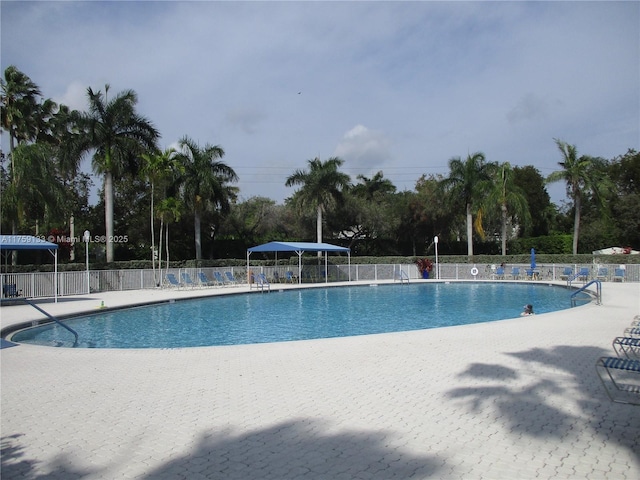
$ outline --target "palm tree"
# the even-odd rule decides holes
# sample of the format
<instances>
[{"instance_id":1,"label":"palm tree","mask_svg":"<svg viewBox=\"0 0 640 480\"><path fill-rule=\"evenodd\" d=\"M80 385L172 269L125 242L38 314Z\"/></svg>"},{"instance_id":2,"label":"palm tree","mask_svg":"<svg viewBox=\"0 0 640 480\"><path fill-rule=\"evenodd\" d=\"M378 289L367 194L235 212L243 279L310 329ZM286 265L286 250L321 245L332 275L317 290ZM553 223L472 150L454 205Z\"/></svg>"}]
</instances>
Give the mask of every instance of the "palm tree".
<instances>
[{"instance_id":1,"label":"palm tree","mask_svg":"<svg viewBox=\"0 0 640 480\"><path fill-rule=\"evenodd\" d=\"M469 154L466 160L462 161L459 156L449 160L450 175L442 181L444 188L448 190L452 198L463 203L465 207L468 251L468 256L473 256L473 215L477 214L475 226L477 232L483 235L481 220L482 214L481 205L486 193L490 190L494 171L496 167L496 163L486 163L484 154L476 151L473 155Z\"/></svg>"},{"instance_id":2,"label":"palm tree","mask_svg":"<svg viewBox=\"0 0 640 480\"><path fill-rule=\"evenodd\" d=\"M41 94L39 87L26 75L12 65L5 69L4 79L0 79L1 98L0 118L1 118L0 129L8 132L10 141L9 145L10 169L9 175L11 188L14 194L18 194L19 189L15 183L16 168L13 153L17 143L34 140L37 135L38 98ZM17 233L17 217L11 216L11 228L13 234ZM12 264L17 263L17 251L12 251ZM19 207L16 202L15 208ZM19 213L16 209L14 213Z\"/></svg>"},{"instance_id":3,"label":"palm tree","mask_svg":"<svg viewBox=\"0 0 640 480\"><path fill-rule=\"evenodd\" d=\"M356 178L360 181L345 192L339 207L332 219L329 226L334 231L339 231L341 235L350 239L349 247L353 247L356 241L366 238L375 239L383 236L394 229L399 221L399 217L391 215L390 211L393 196L397 189L390 180L385 179L382 171L378 171L371 179L359 173Z\"/></svg>"},{"instance_id":4,"label":"palm tree","mask_svg":"<svg viewBox=\"0 0 640 480\"><path fill-rule=\"evenodd\" d=\"M315 209L317 216L317 242L322 243L322 220L323 212L334 206L341 197L342 191L349 186L351 178L347 175L337 170L345 161L335 156L323 162L317 157L308 161L309 170L297 170L287 178L285 185L289 187L296 185L302 185L301 189L297 191L297 204L302 209Z\"/></svg>"},{"instance_id":5,"label":"palm tree","mask_svg":"<svg viewBox=\"0 0 640 480\"><path fill-rule=\"evenodd\" d=\"M105 93L88 88L89 112L82 117L84 133L76 138L75 151L78 157L89 151L93 151L92 166L94 172L104 176L105 225L106 229L106 258L108 263L114 260L113 251L114 220L113 216L114 200L113 179L126 174L136 174L141 153L157 150L156 142L160 135L150 121L136 113L137 95L133 90L126 90L118 94L112 99L108 99L109 85L105 85Z\"/></svg>"},{"instance_id":6,"label":"palm tree","mask_svg":"<svg viewBox=\"0 0 640 480\"><path fill-rule=\"evenodd\" d=\"M159 284L156 274L156 258L157 256L155 246L154 217L154 212L155 190L156 185L162 186L173 176L180 170L179 165L175 160L176 149L170 148L161 152L157 152L150 154L146 153L141 156L143 163L141 173L149 182L151 187L150 214L150 223L152 247L152 266L156 285ZM164 191L162 198L164 198Z\"/></svg>"},{"instance_id":7,"label":"palm tree","mask_svg":"<svg viewBox=\"0 0 640 480\"><path fill-rule=\"evenodd\" d=\"M3 193L4 213L10 218L12 233L17 233L18 223L23 222L25 215L39 219L55 215L68 214L69 199L74 197L73 187L65 189L76 177L78 166L77 160L67 156L67 135L73 128L79 112L71 111L63 105L58 105L50 99L40 101L41 93L39 87L26 75L13 66L5 68L4 79L0 79L2 94L1 122L0 129L9 132L10 165L7 184ZM11 262L15 263L16 256L14 251Z\"/></svg>"},{"instance_id":8,"label":"palm tree","mask_svg":"<svg viewBox=\"0 0 640 480\"><path fill-rule=\"evenodd\" d=\"M574 204L574 226L572 250L574 255L577 254L582 200L583 196L587 193L592 192L598 195L598 185L594 174L596 165L595 159L588 156L582 156L578 157L576 146L568 144L562 140L554 139L555 142L563 157L563 161L557 163L562 167L562 169L551 173L546 180L546 184L562 181L566 181L566 189L568 197L571 198Z\"/></svg>"},{"instance_id":9,"label":"palm tree","mask_svg":"<svg viewBox=\"0 0 640 480\"><path fill-rule=\"evenodd\" d=\"M510 212L525 224L530 224L531 218L526 198L522 191L514 182L514 173L513 169L509 163L505 162L499 166L498 170L499 180L494 183L494 187L489 193L485 202L488 207L498 205L501 212L501 230L502 256L506 255L507 231L508 218Z\"/></svg>"},{"instance_id":10,"label":"palm tree","mask_svg":"<svg viewBox=\"0 0 640 480\"><path fill-rule=\"evenodd\" d=\"M21 143L14 150L12 155L13 161L11 180L2 191L2 199L1 203L3 216L11 218L13 225L24 225L26 218L39 220L58 214L61 209L66 191L56 171L56 164L52 160L54 154L51 146L43 143Z\"/></svg>"},{"instance_id":11,"label":"palm tree","mask_svg":"<svg viewBox=\"0 0 640 480\"><path fill-rule=\"evenodd\" d=\"M177 159L185 170L181 181L183 196L185 203L194 213L194 225L196 260L202 259L201 233L201 218L203 213L209 209L218 209L222 212L228 212L230 200L235 199L235 188L228 185L229 182L236 182L238 178L234 170L219 159L224 156L224 151L221 146L207 144L202 148L186 135L179 143L180 149L177 155Z\"/></svg>"},{"instance_id":12,"label":"palm tree","mask_svg":"<svg viewBox=\"0 0 640 480\"><path fill-rule=\"evenodd\" d=\"M159 237L159 256L158 260L159 270L162 270L161 264L162 248L162 240L163 226L165 231L166 267L166 271L168 274L169 264L169 224L180 220L182 214L183 206L182 202L174 197L169 197L162 200L157 207L157 215L161 221Z\"/></svg>"},{"instance_id":13,"label":"palm tree","mask_svg":"<svg viewBox=\"0 0 640 480\"><path fill-rule=\"evenodd\" d=\"M38 99L41 95L39 87L26 75L12 65L6 68L4 74L4 79L0 80L1 90L1 128L9 133L10 141L10 154L14 150L16 143L36 139L37 133L39 104Z\"/></svg>"},{"instance_id":14,"label":"palm tree","mask_svg":"<svg viewBox=\"0 0 640 480\"><path fill-rule=\"evenodd\" d=\"M385 179L382 171L378 171L372 178L367 178L366 176L359 174L356 178L362 182L353 187L353 193L370 201L381 198L383 198L387 195L395 193L396 188L389 179Z\"/></svg>"}]
</instances>

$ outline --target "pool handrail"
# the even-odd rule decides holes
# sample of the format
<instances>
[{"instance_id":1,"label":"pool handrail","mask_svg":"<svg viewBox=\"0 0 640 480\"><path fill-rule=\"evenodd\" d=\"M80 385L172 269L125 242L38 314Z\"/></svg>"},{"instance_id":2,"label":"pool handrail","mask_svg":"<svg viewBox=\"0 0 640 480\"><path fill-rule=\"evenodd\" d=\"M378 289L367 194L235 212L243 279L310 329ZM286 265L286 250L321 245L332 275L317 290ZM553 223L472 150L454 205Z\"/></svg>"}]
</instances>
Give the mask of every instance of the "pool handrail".
<instances>
[{"instance_id":1,"label":"pool handrail","mask_svg":"<svg viewBox=\"0 0 640 480\"><path fill-rule=\"evenodd\" d=\"M25 297L23 297L15 300L25 301L24 302L30 305L48 318L73 334L75 339L73 346L77 346L78 342L78 334L75 330L68 326L64 323L51 314L47 312L43 309Z\"/></svg>"},{"instance_id":2,"label":"pool handrail","mask_svg":"<svg viewBox=\"0 0 640 480\"><path fill-rule=\"evenodd\" d=\"M585 291L590 285L595 284L596 286L596 304L599 305L602 303L602 283L600 280L594 279L575 291L571 295L571 301L572 307L576 306L576 296L581 292Z\"/></svg>"},{"instance_id":3,"label":"pool handrail","mask_svg":"<svg viewBox=\"0 0 640 480\"><path fill-rule=\"evenodd\" d=\"M262 290L260 291L264 292L265 286L270 293L271 290L271 286L264 273L258 273L255 277L256 288Z\"/></svg>"},{"instance_id":4,"label":"pool handrail","mask_svg":"<svg viewBox=\"0 0 640 480\"><path fill-rule=\"evenodd\" d=\"M410 280L408 275L405 271L400 268L398 270L394 270L395 275L394 276L394 281L399 280L402 284L405 280L407 283L408 284Z\"/></svg>"}]
</instances>

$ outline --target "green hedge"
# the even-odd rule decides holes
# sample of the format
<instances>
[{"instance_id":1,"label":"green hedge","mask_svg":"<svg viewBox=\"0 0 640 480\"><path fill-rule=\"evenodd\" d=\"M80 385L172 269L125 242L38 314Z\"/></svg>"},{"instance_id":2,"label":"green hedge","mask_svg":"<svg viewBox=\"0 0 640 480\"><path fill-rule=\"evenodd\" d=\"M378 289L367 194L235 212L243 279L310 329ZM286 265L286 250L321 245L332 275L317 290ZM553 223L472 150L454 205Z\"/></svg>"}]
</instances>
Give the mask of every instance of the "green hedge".
<instances>
[{"instance_id":1,"label":"green hedge","mask_svg":"<svg viewBox=\"0 0 640 480\"><path fill-rule=\"evenodd\" d=\"M571 254L573 245L572 246L573 239L572 235L563 235L552 235L540 237L521 238L510 241L510 250L516 252L530 252L531 248L533 248L538 252L543 252L546 254Z\"/></svg>"}]
</instances>

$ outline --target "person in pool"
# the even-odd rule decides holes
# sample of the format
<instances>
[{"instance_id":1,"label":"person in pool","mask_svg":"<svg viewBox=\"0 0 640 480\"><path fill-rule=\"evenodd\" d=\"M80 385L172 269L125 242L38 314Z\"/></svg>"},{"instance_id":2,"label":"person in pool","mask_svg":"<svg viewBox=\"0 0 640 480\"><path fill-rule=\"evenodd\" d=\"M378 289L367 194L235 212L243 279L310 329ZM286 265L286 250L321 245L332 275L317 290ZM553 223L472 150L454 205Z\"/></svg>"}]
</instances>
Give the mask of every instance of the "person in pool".
<instances>
[{"instance_id":1,"label":"person in pool","mask_svg":"<svg viewBox=\"0 0 640 480\"><path fill-rule=\"evenodd\" d=\"M524 310L521 314L521 316L527 316L532 315L534 314L533 307L531 304L528 304L524 306Z\"/></svg>"}]
</instances>

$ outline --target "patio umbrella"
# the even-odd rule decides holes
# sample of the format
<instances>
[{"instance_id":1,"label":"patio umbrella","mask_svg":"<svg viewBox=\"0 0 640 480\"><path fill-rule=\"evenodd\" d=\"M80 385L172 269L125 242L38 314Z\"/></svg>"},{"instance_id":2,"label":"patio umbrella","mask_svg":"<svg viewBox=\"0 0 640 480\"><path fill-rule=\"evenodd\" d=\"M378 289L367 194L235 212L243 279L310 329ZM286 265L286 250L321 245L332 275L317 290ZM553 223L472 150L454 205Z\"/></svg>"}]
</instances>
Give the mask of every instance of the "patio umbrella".
<instances>
[{"instance_id":1,"label":"patio umbrella","mask_svg":"<svg viewBox=\"0 0 640 480\"><path fill-rule=\"evenodd\" d=\"M531 248L531 268L533 271L536 267L535 253L535 249L533 248Z\"/></svg>"}]
</instances>

